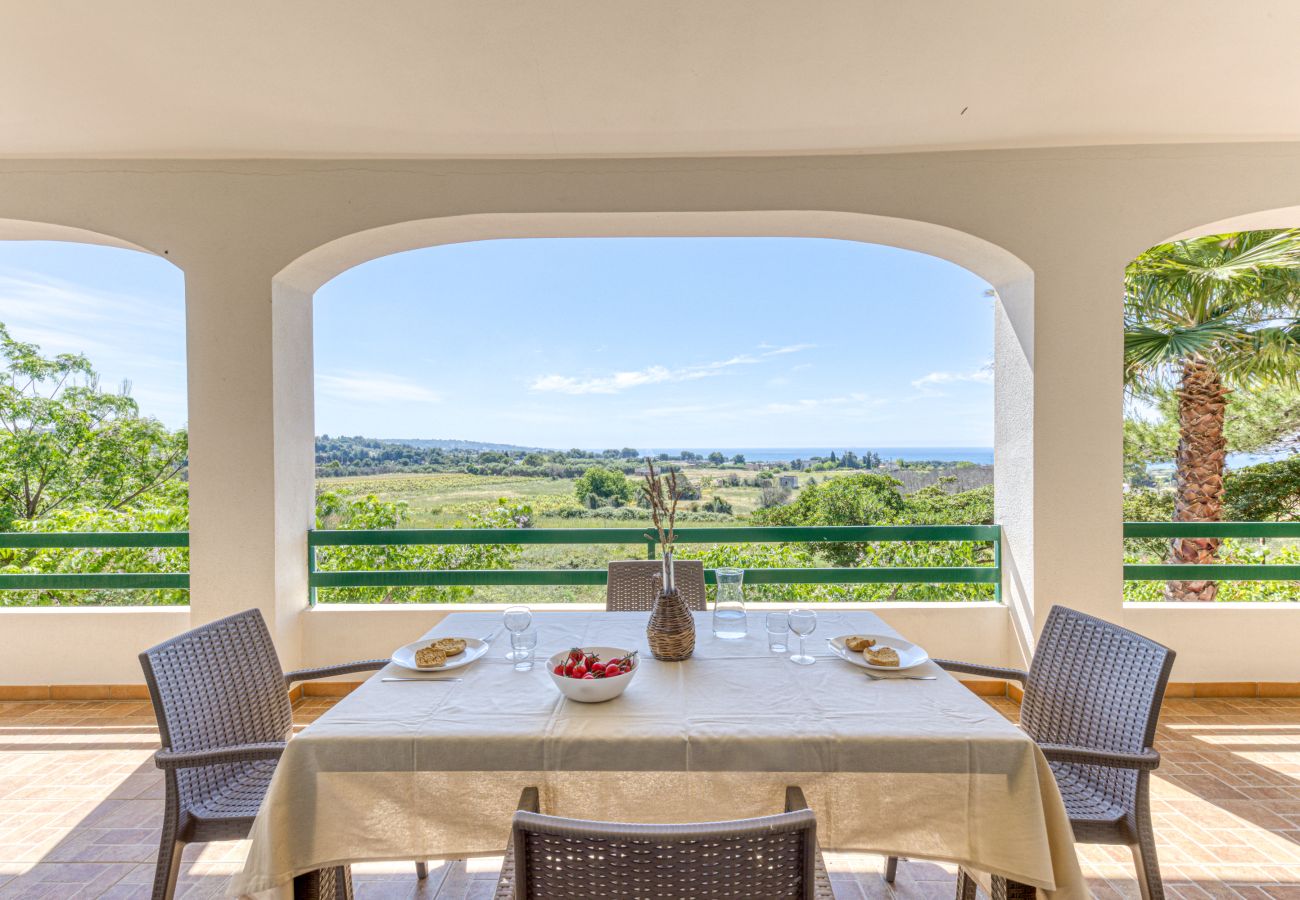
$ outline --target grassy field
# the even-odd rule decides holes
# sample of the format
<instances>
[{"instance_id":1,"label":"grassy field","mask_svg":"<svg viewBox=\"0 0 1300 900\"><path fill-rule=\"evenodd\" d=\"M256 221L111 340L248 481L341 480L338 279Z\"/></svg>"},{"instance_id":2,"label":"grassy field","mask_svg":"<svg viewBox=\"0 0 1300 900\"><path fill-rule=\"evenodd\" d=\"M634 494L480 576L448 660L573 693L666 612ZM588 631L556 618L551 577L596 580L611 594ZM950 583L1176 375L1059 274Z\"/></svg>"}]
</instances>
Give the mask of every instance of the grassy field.
<instances>
[{"instance_id":1,"label":"grassy field","mask_svg":"<svg viewBox=\"0 0 1300 900\"><path fill-rule=\"evenodd\" d=\"M357 495L373 494L383 501L407 503L409 510L409 528L452 527L471 513L496 503L499 498L526 503L534 507L535 527L627 527L637 523L592 519L565 518L556 514L561 508L575 508L579 506L574 490L575 479L519 478L448 473L444 474L399 474L319 479L317 488ZM732 486L726 483L730 475L752 478L755 473L734 469L700 467L686 470L692 482L703 487L704 501L716 495L732 504L735 518L742 520L759 507L760 488L751 486ZM818 482L853 474L854 470L843 469L829 472L797 473L801 487L814 477Z\"/></svg>"}]
</instances>

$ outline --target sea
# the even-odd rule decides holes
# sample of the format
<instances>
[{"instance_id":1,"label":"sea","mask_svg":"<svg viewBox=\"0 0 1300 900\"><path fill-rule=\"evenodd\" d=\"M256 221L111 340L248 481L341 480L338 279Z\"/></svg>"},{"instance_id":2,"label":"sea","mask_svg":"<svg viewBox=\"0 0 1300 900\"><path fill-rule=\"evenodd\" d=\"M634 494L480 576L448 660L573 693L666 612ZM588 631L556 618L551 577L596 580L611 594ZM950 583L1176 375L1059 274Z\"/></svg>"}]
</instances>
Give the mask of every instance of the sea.
<instances>
[{"instance_id":1,"label":"sea","mask_svg":"<svg viewBox=\"0 0 1300 900\"><path fill-rule=\"evenodd\" d=\"M807 460L815 456L826 458L833 452L841 457L847 449L860 456L871 451L887 462L900 459L908 462L925 461L959 462L964 461L982 465L991 465L994 460L993 447L880 447L844 447L740 448L710 447L641 448L641 456L665 453L675 456L686 450L705 456L713 452L720 452L729 459L738 454L742 454L748 462L785 462L797 459Z\"/></svg>"}]
</instances>

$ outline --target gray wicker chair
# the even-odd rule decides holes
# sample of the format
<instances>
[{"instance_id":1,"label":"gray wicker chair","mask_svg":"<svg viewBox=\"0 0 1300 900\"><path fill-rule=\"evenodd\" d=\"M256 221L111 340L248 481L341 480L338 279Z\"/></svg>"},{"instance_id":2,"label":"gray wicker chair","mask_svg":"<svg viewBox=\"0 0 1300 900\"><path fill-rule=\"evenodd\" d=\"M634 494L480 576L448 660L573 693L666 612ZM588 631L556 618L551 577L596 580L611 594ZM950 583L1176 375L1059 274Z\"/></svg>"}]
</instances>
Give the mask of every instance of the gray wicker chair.
<instances>
[{"instance_id":1,"label":"gray wicker chair","mask_svg":"<svg viewBox=\"0 0 1300 900\"><path fill-rule=\"evenodd\" d=\"M1052 607L1038 642L1029 671L940 660L935 661L948 671L1019 681L1024 691L1020 718L1023 729L1039 744L1056 778L1077 842L1126 845L1133 854L1143 900L1160 900L1164 897L1149 807L1149 774L1161 761L1153 745L1161 704L1176 653L1132 631L1064 607ZM974 900L974 881L963 872L959 880L958 897ZM885 879L892 881L897 860L890 858Z\"/></svg>"},{"instance_id":2,"label":"gray wicker chair","mask_svg":"<svg viewBox=\"0 0 1300 900\"><path fill-rule=\"evenodd\" d=\"M494 900L597 900L608 897L654 897L675 900L833 900L834 895L816 840L816 820L798 787L787 788L786 813L738 821L682 825L636 825L567 819L539 814L537 788L528 788L521 795Z\"/></svg>"},{"instance_id":3,"label":"gray wicker chair","mask_svg":"<svg viewBox=\"0 0 1300 900\"><path fill-rule=\"evenodd\" d=\"M162 746L153 759L165 776L165 802L163 826L152 897L156 900L169 900L174 894L182 851L186 843L246 838L292 730L292 710L287 689L298 681L379 669L389 661L379 659L284 673L261 613L255 608L206 624L155 646L139 655L157 720ZM337 867L299 884L297 890L324 897L351 896L348 867ZM427 876L425 863L417 863L417 876Z\"/></svg>"},{"instance_id":4,"label":"gray wicker chair","mask_svg":"<svg viewBox=\"0 0 1300 900\"><path fill-rule=\"evenodd\" d=\"M657 590L653 578L662 572L661 562L652 560L610 561L608 568L606 611L650 611L654 606ZM703 562L696 560L679 560L674 563L674 572L679 593L689 609L704 612L707 608Z\"/></svg>"}]
</instances>

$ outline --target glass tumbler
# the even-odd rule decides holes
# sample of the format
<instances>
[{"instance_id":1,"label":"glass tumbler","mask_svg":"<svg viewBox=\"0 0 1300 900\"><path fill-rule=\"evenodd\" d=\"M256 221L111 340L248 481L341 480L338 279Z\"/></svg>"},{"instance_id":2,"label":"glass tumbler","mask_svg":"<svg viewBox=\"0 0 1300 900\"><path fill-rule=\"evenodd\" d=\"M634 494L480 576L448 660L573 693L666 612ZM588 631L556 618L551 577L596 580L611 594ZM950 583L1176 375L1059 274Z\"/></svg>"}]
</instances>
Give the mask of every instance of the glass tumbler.
<instances>
[{"instance_id":1,"label":"glass tumbler","mask_svg":"<svg viewBox=\"0 0 1300 900\"><path fill-rule=\"evenodd\" d=\"M536 628L529 628L525 630L511 633L510 640L515 671L528 671L533 668L535 651L538 641L538 634Z\"/></svg>"},{"instance_id":2,"label":"glass tumbler","mask_svg":"<svg viewBox=\"0 0 1300 900\"><path fill-rule=\"evenodd\" d=\"M725 567L716 569L716 595L712 623L712 630L715 637L723 639L743 639L747 633L747 624L742 585L744 571L738 568Z\"/></svg>"},{"instance_id":3,"label":"glass tumbler","mask_svg":"<svg viewBox=\"0 0 1300 900\"><path fill-rule=\"evenodd\" d=\"M512 661L521 659L520 652L514 649L514 635L523 632L531 625L533 617L530 609L525 606L512 606L503 611L503 623L511 635L511 643L512 649L507 653L506 658Z\"/></svg>"},{"instance_id":4,"label":"glass tumbler","mask_svg":"<svg viewBox=\"0 0 1300 900\"><path fill-rule=\"evenodd\" d=\"M766 617L765 622L769 652L782 653L787 652L788 646L789 620L788 612L769 612Z\"/></svg>"}]
</instances>

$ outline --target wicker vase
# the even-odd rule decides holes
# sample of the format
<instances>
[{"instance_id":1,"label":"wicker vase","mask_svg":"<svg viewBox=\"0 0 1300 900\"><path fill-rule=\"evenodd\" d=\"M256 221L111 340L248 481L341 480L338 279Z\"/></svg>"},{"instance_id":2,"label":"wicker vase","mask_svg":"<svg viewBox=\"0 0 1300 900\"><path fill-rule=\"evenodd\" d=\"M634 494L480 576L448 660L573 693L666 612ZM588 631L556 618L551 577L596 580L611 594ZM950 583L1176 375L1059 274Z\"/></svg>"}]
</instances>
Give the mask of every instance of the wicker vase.
<instances>
[{"instance_id":1,"label":"wicker vase","mask_svg":"<svg viewBox=\"0 0 1300 900\"><path fill-rule=\"evenodd\" d=\"M651 653L657 659L667 661L680 661L689 658L693 653L695 642L695 629L693 615L676 588L673 573L673 558L670 550L664 554L664 571L667 576L668 589L663 588L665 579L655 575L656 598L647 627L647 638Z\"/></svg>"}]
</instances>

